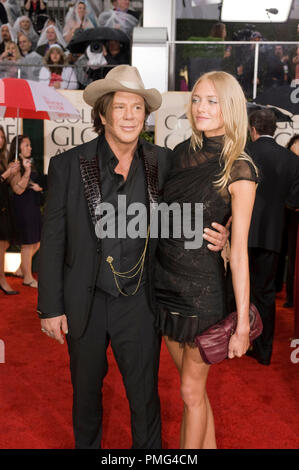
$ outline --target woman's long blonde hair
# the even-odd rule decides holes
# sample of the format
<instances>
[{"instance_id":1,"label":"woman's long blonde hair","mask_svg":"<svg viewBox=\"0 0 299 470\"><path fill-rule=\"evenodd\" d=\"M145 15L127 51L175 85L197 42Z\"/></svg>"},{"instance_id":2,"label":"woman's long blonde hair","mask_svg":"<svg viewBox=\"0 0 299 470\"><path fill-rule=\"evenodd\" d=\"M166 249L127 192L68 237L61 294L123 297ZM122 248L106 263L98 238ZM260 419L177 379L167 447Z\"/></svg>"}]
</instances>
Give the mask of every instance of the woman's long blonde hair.
<instances>
[{"instance_id":1,"label":"woman's long blonde hair","mask_svg":"<svg viewBox=\"0 0 299 470\"><path fill-rule=\"evenodd\" d=\"M246 145L248 128L248 119L246 105L246 99L242 89L237 80L231 75L222 71L211 71L201 76L196 82L192 90L188 113L189 120L192 128L191 145L194 150L202 148L203 142L203 133L197 130L192 114L192 103L193 95L198 84L205 80L210 80L214 86L218 96L225 129L224 142L223 149L221 155L224 165L224 167L219 179L215 182L216 186L221 190L228 184L233 163L238 159L247 160L252 164L257 172L257 169L251 159L244 150Z\"/></svg>"}]
</instances>

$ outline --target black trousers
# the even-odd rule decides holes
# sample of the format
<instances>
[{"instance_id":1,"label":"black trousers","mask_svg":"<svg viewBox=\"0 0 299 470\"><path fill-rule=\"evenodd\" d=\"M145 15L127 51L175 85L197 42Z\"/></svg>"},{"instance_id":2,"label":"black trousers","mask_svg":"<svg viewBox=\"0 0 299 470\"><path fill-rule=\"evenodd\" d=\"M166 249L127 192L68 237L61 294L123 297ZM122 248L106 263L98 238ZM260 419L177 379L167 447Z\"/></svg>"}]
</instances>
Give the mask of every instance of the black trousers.
<instances>
[{"instance_id":1,"label":"black trousers","mask_svg":"<svg viewBox=\"0 0 299 470\"><path fill-rule=\"evenodd\" d=\"M263 322L263 331L261 336L254 341L254 349L260 359L271 360L273 342L275 327L275 295L276 291L275 286L275 279L279 255L275 252L257 248L249 248L249 255L250 280L251 288L251 302L255 304L259 311Z\"/></svg>"},{"instance_id":2,"label":"black trousers","mask_svg":"<svg viewBox=\"0 0 299 470\"><path fill-rule=\"evenodd\" d=\"M140 289L135 296L126 297L121 295L117 298L111 296L101 291L96 291L88 325L84 335L79 339L74 339L68 335L68 343L73 391L73 423L75 439L75 445L77 449L97 449L101 447L103 409L102 404L102 387L104 378L108 370L106 351L110 343L124 382L131 413L132 448L157 449L161 448L161 436L160 405L158 393L158 372L161 340L154 327L154 315L149 306L144 289Z\"/></svg>"},{"instance_id":3,"label":"black trousers","mask_svg":"<svg viewBox=\"0 0 299 470\"><path fill-rule=\"evenodd\" d=\"M286 290L286 299L289 304L293 304L294 298L294 281L295 267L296 253L297 237L297 233L299 217L299 213L295 211L291 210L287 210L288 245L287 254L288 258L287 267Z\"/></svg>"}]
</instances>

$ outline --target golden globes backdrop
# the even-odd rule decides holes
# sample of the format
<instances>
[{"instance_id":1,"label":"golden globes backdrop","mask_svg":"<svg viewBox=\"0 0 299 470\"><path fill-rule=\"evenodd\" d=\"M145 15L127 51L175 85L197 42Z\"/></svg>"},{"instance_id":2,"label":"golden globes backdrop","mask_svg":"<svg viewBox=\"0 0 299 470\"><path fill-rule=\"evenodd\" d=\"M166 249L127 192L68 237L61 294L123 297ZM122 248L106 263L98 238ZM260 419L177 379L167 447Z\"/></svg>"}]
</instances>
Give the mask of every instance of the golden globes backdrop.
<instances>
[{"instance_id":1,"label":"golden globes backdrop","mask_svg":"<svg viewBox=\"0 0 299 470\"><path fill-rule=\"evenodd\" d=\"M93 130L93 125L91 115L92 108L83 101L83 90L59 90L80 112L80 119L64 119L53 121L44 120L44 173L47 174L49 162L50 158L63 152L73 147L89 141L98 136ZM165 92L163 96L162 104L155 117L155 143L160 146L172 149L181 142L189 138L191 134L191 130L189 122L187 118L187 112L190 96L190 92ZM299 115L293 117L293 123L286 122L278 123L275 138L279 144L285 146L290 138L294 134L299 133ZM0 123L4 126L10 143L16 132L16 119L0 119ZM22 120L20 123L20 134L22 127Z\"/></svg>"},{"instance_id":2,"label":"golden globes backdrop","mask_svg":"<svg viewBox=\"0 0 299 470\"><path fill-rule=\"evenodd\" d=\"M167 92L162 94L162 105L156 113L155 132L155 143L160 146L172 149L181 142L189 138L191 134L191 130L189 122L187 118L187 110L190 97L190 92Z\"/></svg>"},{"instance_id":3,"label":"golden globes backdrop","mask_svg":"<svg viewBox=\"0 0 299 470\"><path fill-rule=\"evenodd\" d=\"M165 92L163 96L162 104L160 108L156 113L155 132L155 143L160 146L165 146L171 149L181 142L189 138L191 134L191 128L186 114L190 97L190 92ZM299 134L299 115L294 115L292 118L292 122L283 122L277 123L277 129L274 136L278 144L285 146L294 134Z\"/></svg>"},{"instance_id":4,"label":"golden globes backdrop","mask_svg":"<svg viewBox=\"0 0 299 470\"><path fill-rule=\"evenodd\" d=\"M51 157L59 154L71 148L83 144L93 139L98 136L93 130L93 124L91 116L92 108L83 101L83 90L59 90L60 93L71 102L74 107L80 111L80 118L76 119L62 119L53 121L45 120L44 123L44 173L47 174L48 170L49 161Z\"/></svg>"},{"instance_id":5,"label":"golden globes backdrop","mask_svg":"<svg viewBox=\"0 0 299 470\"><path fill-rule=\"evenodd\" d=\"M299 113L298 115L294 115L292 118L292 122L283 122L277 123L277 128L274 136L277 143L283 146L286 146L291 137L296 134L299 134Z\"/></svg>"},{"instance_id":6,"label":"golden globes backdrop","mask_svg":"<svg viewBox=\"0 0 299 470\"><path fill-rule=\"evenodd\" d=\"M11 142L16 135L17 133L17 119L15 118L0 118L0 124L4 129L7 141L8 147L9 147ZM21 118L19 121L19 134L22 134L23 125L23 121Z\"/></svg>"}]
</instances>

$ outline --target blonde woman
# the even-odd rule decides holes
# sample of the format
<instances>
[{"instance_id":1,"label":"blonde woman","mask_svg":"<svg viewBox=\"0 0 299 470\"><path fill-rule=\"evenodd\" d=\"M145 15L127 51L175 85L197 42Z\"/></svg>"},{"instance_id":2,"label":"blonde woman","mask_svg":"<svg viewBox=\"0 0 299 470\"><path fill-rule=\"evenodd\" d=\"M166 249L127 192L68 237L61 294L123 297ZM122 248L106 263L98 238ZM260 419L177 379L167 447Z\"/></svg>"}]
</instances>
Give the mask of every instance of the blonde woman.
<instances>
[{"instance_id":1,"label":"blonde woman","mask_svg":"<svg viewBox=\"0 0 299 470\"><path fill-rule=\"evenodd\" d=\"M189 115L192 128L192 138L176 146L171 171L164 187L164 201L169 204L175 203L191 203L193 209L195 203L203 203L203 227L208 227L217 222L224 225L232 214L230 265L238 317L237 328L229 343L229 358L240 357L245 354L249 346L249 276L247 246L247 239L255 197L257 174L254 164L244 151L247 134L247 117L245 97L240 86L234 77L224 72L211 72L202 76L196 83L192 91ZM205 240L200 248L185 248L186 237L166 238L159 241L156 277L158 323L172 357L180 374L181 391L184 407L181 429L181 449L216 448L213 414L206 391L206 383L210 366L204 363L198 350L195 346L195 337L227 315L225 291L225 277L224 262L220 252L212 251ZM191 217L194 223L195 214L194 209Z\"/></svg>"},{"instance_id":2,"label":"blonde woman","mask_svg":"<svg viewBox=\"0 0 299 470\"><path fill-rule=\"evenodd\" d=\"M8 42L5 46L5 50L0 56L0 74L1 78L18 78L18 65L20 62L21 56L19 48L17 44L13 42Z\"/></svg>"},{"instance_id":3,"label":"blonde woman","mask_svg":"<svg viewBox=\"0 0 299 470\"><path fill-rule=\"evenodd\" d=\"M21 56L21 54L18 45L14 42L7 42L5 46L5 51L1 54L0 59L1 61L7 60L11 62L17 62L20 60Z\"/></svg>"}]
</instances>

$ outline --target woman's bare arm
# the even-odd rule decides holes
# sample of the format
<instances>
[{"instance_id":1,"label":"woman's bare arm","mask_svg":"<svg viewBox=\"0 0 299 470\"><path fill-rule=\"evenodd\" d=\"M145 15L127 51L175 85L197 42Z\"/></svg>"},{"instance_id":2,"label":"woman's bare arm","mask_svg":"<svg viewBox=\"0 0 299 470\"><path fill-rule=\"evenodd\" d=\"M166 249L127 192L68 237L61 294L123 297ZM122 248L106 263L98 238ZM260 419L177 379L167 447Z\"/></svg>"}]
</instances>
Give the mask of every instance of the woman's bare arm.
<instances>
[{"instance_id":1,"label":"woman's bare arm","mask_svg":"<svg viewBox=\"0 0 299 470\"><path fill-rule=\"evenodd\" d=\"M241 180L231 184L229 188L231 194L232 208L232 223L231 240L230 267L232 274L232 280L238 315L238 322L236 331L231 339L229 349L229 357L240 357L245 353L249 346L249 330L250 332L249 322L250 284L248 254L248 235L255 198L256 186L255 182L245 180Z\"/></svg>"}]
</instances>

